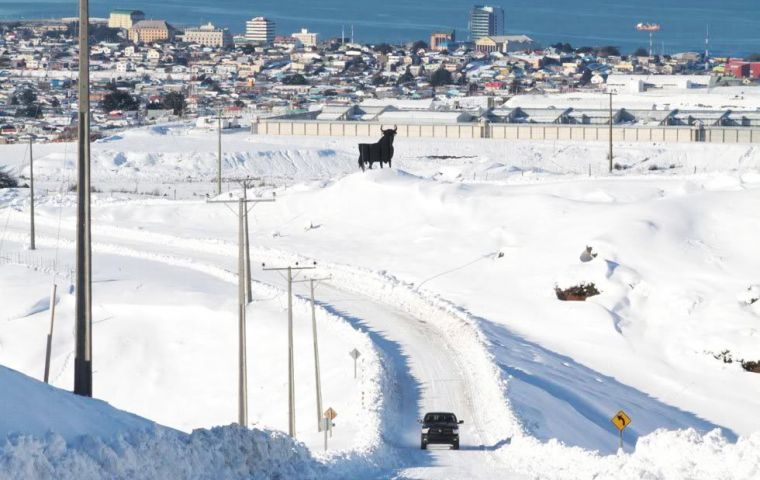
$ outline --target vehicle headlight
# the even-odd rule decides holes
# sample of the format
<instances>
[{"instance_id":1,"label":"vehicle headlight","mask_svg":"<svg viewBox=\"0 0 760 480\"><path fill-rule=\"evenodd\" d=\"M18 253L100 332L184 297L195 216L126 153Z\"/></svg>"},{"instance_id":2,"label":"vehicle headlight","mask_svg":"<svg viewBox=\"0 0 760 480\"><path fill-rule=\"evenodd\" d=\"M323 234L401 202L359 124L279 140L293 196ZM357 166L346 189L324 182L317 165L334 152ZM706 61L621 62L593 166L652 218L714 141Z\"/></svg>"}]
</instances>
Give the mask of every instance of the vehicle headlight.
<instances>
[{"instance_id":1,"label":"vehicle headlight","mask_svg":"<svg viewBox=\"0 0 760 480\"><path fill-rule=\"evenodd\" d=\"M424 434L428 434L430 429L428 428L430 427L422 427L421 431L423 435Z\"/></svg>"},{"instance_id":2,"label":"vehicle headlight","mask_svg":"<svg viewBox=\"0 0 760 480\"><path fill-rule=\"evenodd\" d=\"M458 434L459 433L459 429L458 428L454 428L452 433L454 434Z\"/></svg>"}]
</instances>

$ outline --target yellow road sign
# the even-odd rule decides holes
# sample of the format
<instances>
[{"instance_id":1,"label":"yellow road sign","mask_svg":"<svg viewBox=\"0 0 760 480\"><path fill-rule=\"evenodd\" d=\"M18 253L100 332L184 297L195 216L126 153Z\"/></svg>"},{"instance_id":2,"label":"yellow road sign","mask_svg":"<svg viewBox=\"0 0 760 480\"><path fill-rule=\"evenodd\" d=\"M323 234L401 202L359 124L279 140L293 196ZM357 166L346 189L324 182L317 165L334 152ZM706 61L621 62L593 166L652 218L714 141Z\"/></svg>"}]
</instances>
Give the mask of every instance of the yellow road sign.
<instances>
[{"instance_id":1,"label":"yellow road sign","mask_svg":"<svg viewBox=\"0 0 760 480\"><path fill-rule=\"evenodd\" d=\"M631 424L631 420L629 416L621 409L611 420L618 430L621 431Z\"/></svg>"},{"instance_id":2,"label":"yellow road sign","mask_svg":"<svg viewBox=\"0 0 760 480\"><path fill-rule=\"evenodd\" d=\"M327 418L331 420L335 419L337 416L337 412L332 408L328 408L324 413L325 418Z\"/></svg>"}]
</instances>

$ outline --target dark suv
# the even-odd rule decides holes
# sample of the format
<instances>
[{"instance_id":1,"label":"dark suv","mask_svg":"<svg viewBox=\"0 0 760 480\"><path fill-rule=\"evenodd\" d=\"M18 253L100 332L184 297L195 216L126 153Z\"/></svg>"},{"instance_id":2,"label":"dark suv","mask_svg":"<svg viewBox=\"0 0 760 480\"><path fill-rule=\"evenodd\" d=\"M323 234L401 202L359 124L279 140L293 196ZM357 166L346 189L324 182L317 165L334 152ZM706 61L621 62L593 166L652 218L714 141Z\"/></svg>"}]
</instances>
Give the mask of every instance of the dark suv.
<instances>
[{"instance_id":1,"label":"dark suv","mask_svg":"<svg viewBox=\"0 0 760 480\"><path fill-rule=\"evenodd\" d=\"M452 413L440 412L425 413L424 419L420 420L421 426L421 449L426 449L428 444L450 444L454 450L459 450L459 432L458 425L463 424L463 420L457 420L456 416Z\"/></svg>"}]
</instances>

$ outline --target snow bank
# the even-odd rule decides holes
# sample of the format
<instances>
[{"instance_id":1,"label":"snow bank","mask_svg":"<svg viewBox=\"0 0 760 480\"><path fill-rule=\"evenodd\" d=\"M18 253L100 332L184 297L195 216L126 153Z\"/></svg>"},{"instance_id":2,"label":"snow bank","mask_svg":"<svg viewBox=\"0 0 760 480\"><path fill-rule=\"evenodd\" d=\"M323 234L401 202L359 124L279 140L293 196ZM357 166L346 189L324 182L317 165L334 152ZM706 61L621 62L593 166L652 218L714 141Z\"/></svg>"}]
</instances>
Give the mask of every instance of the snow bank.
<instances>
[{"instance_id":1,"label":"snow bank","mask_svg":"<svg viewBox=\"0 0 760 480\"><path fill-rule=\"evenodd\" d=\"M9 436L0 446L0 479L54 479L58 480L145 479L177 478L188 479L222 478L226 479L321 478L326 468L311 457L306 447L282 433L258 430L248 430L235 425L207 430L197 430L189 435L162 428L156 428L150 431L128 432L109 440L91 436L84 436L68 442L59 434L49 434L43 438L24 435Z\"/></svg>"},{"instance_id":2,"label":"snow bank","mask_svg":"<svg viewBox=\"0 0 760 480\"><path fill-rule=\"evenodd\" d=\"M760 457L757 453L760 448L760 434L742 438L735 444L728 443L718 430L701 434L692 429L674 431L660 430L640 439L634 453L602 456L590 451L575 447L570 448L556 441L541 444L529 437L518 440L504 450L503 460L515 470L532 478L574 480L608 479L625 480L755 480L760 474Z\"/></svg>"},{"instance_id":3,"label":"snow bank","mask_svg":"<svg viewBox=\"0 0 760 480\"><path fill-rule=\"evenodd\" d=\"M74 479L79 480L112 478L116 479L201 478L256 479L285 478L317 478L326 468L312 457L305 446L282 433L265 430L249 430L235 425L195 431L188 435L114 408L102 401L78 396L34 380L10 369L0 367L0 479Z\"/></svg>"}]
</instances>

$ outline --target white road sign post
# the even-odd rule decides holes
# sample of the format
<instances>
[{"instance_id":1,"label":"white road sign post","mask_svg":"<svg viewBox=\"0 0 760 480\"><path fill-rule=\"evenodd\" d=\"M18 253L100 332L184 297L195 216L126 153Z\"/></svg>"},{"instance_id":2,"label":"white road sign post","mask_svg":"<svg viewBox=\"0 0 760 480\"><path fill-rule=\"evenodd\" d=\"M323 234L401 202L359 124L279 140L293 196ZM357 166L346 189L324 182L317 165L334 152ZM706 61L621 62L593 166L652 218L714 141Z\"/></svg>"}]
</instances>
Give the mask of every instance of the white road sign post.
<instances>
[{"instance_id":1,"label":"white road sign post","mask_svg":"<svg viewBox=\"0 0 760 480\"><path fill-rule=\"evenodd\" d=\"M357 377L357 360L361 355L361 354L356 348L349 352L349 353L352 358L353 358L354 362L354 379L358 378Z\"/></svg>"}]
</instances>

